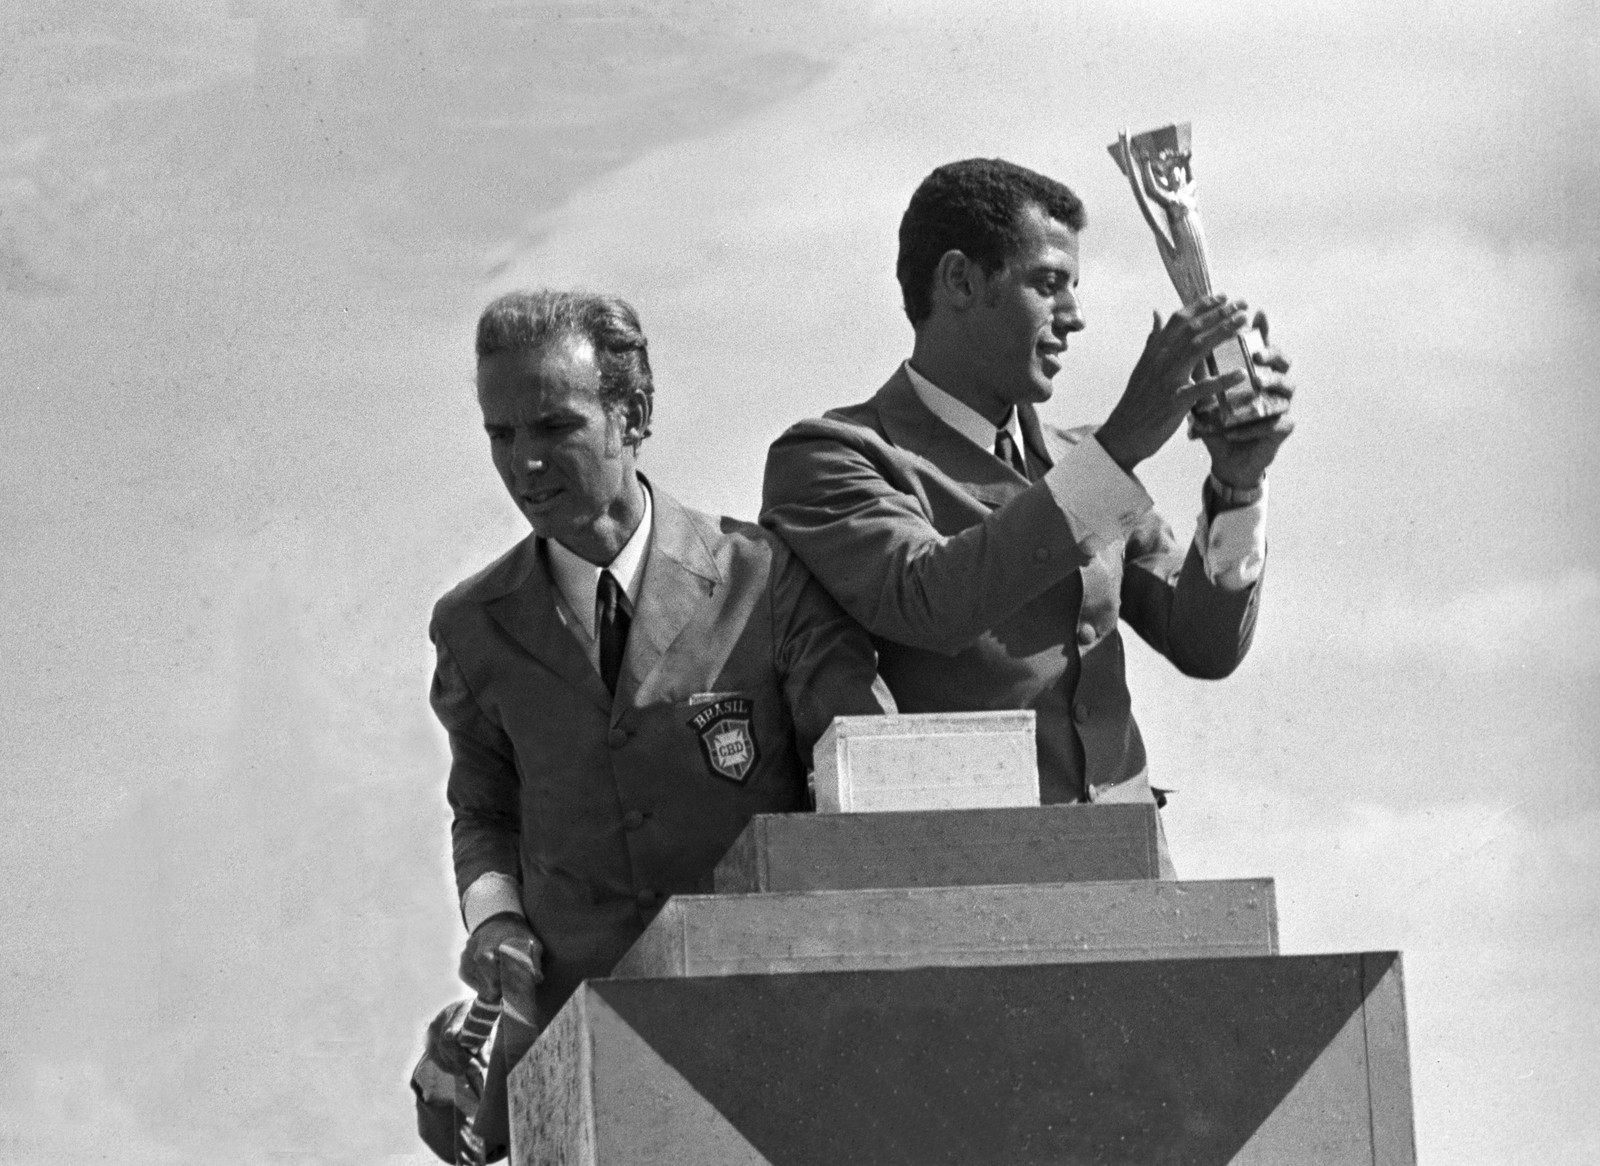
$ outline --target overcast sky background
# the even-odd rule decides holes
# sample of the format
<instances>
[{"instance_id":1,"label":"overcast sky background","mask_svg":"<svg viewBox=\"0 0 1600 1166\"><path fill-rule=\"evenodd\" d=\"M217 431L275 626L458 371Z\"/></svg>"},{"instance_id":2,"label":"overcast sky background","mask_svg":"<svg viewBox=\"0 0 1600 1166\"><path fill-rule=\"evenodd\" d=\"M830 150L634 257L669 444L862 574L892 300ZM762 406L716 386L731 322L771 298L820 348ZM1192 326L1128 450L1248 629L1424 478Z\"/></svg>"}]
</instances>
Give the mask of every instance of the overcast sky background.
<instances>
[{"instance_id":1,"label":"overcast sky background","mask_svg":"<svg viewBox=\"0 0 1600 1166\"><path fill-rule=\"evenodd\" d=\"M1578 1165L1600 1160L1600 1009L1593 986L1600 950L1600 537L1593 452L1600 437L1600 28L1587 0L1564 3L800 3L768 9L714 3L310 0L8 0L0 17L0 776L0 1163L421 1163L405 1083L427 1017L452 998L460 933L447 872L444 741L426 706L431 601L523 531L492 472L472 399L471 322L491 294L523 282L615 290L636 303L651 339L659 402L646 468L686 502L753 518L766 445L790 420L869 395L910 348L893 277L896 223L912 188L934 164L998 154L1062 177L1089 203L1082 282L1087 318L1046 414L1066 425L1102 420L1120 392L1150 319L1176 300L1106 145L1118 130L1192 120L1201 198L1220 286L1270 311L1275 338L1296 357L1298 430L1274 467L1268 578L1254 654L1227 683L1188 682L1136 643L1131 684L1160 784L1179 787L1165 821L1183 875L1276 877L1284 951L1404 950L1419 1147L1427 1163ZM1165 515L1185 533L1197 508L1204 452L1178 439L1142 472Z\"/></svg>"}]
</instances>

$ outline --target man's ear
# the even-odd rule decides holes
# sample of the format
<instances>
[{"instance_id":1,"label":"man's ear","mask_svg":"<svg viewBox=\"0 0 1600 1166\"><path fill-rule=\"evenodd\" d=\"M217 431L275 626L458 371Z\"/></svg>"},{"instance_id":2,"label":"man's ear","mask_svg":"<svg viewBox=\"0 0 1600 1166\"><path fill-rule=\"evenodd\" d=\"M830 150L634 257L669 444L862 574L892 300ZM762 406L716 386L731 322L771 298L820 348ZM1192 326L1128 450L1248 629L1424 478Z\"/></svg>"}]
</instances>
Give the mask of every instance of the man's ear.
<instances>
[{"instance_id":1,"label":"man's ear","mask_svg":"<svg viewBox=\"0 0 1600 1166\"><path fill-rule=\"evenodd\" d=\"M985 276L980 266L959 250L953 249L943 253L935 268L933 282L933 298L936 303L943 302L955 310L964 310L974 302L982 290Z\"/></svg>"},{"instance_id":2,"label":"man's ear","mask_svg":"<svg viewBox=\"0 0 1600 1166\"><path fill-rule=\"evenodd\" d=\"M649 435L652 407L651 399L641 388L630 391L619 407L623 425L622 434L623 445L632 445L636 451L644 439Z\"/></svg>"}]
</instances>

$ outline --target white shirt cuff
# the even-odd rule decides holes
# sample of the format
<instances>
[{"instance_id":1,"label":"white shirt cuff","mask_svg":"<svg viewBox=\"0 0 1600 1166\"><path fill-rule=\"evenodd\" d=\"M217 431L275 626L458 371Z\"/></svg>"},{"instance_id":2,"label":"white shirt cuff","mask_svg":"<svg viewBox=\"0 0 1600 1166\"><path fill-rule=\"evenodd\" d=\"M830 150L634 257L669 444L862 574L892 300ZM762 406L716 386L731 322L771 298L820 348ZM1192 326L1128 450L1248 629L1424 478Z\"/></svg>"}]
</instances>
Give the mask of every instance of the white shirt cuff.
<instances>
[{"instance_id":1,"label":"white shirt cuff","mask_svg":"<svg viewBox=\"0 0 1600 1166\"><path fill-rule=\"evenodd\" d=\"M500 872L490 871L478 877L463 894L461 904L463 919L468 933L472 932L486 919L496 914L510 911L523 916L520 882L511 876Z\"/></svg>"},{"instance_id":2,"label":"white shirt cuff","mask_svg":"<svg viewBox=\"0 0 1600 1166\"><path fill-rule=\"evenodd\" d=\"M1116 464L1096 438L1090 435L1077 443L1044 477L1057 504L1070 518L1080 546L1089 553L1095 553L1108 544L1122 541L1130 529L1152 509L1153 502L1140 483Z\"/></svg>"},{"instance_id":3,"label":"white shirt cuff","mask_svg":"<svg viewBox=\"0 0 1600 1166\"><path fill-rule=\"evenodd\" d=\"M1266 542L1266 487L1264 482L1262 498L1249 505L1222 511L1209 523L1203 506L1197 521L1195 545L1201 556L1207 577L1213 584L1230 591L1245 590L1260 578L1264 565Z\"/></svg>"}]
</instances>

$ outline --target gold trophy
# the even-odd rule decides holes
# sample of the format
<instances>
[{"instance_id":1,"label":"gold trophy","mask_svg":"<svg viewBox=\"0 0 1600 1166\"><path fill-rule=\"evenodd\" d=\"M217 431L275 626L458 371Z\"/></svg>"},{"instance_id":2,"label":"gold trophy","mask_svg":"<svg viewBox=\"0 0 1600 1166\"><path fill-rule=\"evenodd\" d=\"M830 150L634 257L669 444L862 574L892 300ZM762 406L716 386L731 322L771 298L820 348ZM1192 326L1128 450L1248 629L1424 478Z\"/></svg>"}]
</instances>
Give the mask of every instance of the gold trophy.
<instances>
[{"instance_id":1,"label":"gold trophy","mask_svg":"<svg viewBox=\"0 0 1600 1166\"><path fill-rule=\"evenodd\" d=\"M1185 306L1213 293L1191 166L1190 123L1166 126L1130 137L1124 129L1108 150L1131 186L1140 209L1155 238L1163 262ZM1263 392L1252 357L1264 347L1259 333L1252 327L1215 350L1205 363L1210 377L1236 370L1245 372L1247 380L1196 405L1191 412L1188 435L1192 438L1277 415L1289 407L1286 398ZM1151 204L1159 204L1162 213L1159 219Z\"/></svg>"}]
</instances>

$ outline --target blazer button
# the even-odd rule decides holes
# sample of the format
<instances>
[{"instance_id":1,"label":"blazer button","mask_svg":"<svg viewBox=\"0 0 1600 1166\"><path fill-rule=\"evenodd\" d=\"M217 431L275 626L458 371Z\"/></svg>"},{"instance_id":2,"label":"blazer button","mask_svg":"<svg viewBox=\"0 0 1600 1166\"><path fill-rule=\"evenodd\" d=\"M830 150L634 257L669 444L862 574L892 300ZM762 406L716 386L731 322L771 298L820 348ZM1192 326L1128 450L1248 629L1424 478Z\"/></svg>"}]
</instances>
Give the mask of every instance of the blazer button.
<instances>
[{"instance_id":1,"label":"blazer button","mask_svg":"<svg viewBox=\"0 0 1600 1166\"><path fill-rule=\"evenodd\" d=\"M607 743L611 749L620 749L626 744L629 738L629 734L625 730L618 728L612 728L607 735Z\"/></svg>"},{"instance_id":2,"label":"blazer button","mask_svg":"<svg viewBox=\"0 0 1600 1166\"><path fill-rule=\"evenodd\" d=\"M1074 707L1073 713L1075 720L1081 724L1087 722L1090 715L1090 711L1087 703L1083 701L1078 701Z\"/></svg>"},{"instance_id":3,"label":"blazer button","mask_svg":"<svg viewBox=\"0 0 1600 1166\"><path fill-rule=\"evenodd\" d=\"M1092 644L1095 640L1096 632L1092 624L1084 623L1079 626L1077 632L1077 641L1080 646L1086 647Z\"/></svg>"},{"instance_id":4,"label":"blazer button","mask_svg":"<svg viewBox=\"0 0 1600 1166\"><path fill-rule=\"evenodd\" d=\"M645 819L645 815L641 812L637 810L630 810L624 815L623 824L628 831L635 831L643 826Z\"/></svg>"},{"instance_id":5,"label":"blazer button","mask_svg":"<svg viewBox=\"0 0 1600 1166\"><path fill-rule=\"evenodd\" d=\"M1050 558L1051 553L1049 549L1045 547L1039 547L1033 552L1033 557L1036 562L1041 564L1047 562Z\"/></svg>"},{"instance_id":6,"label":"blazer button","mask_svg":"<svg viewBox=\"0 0 1600 1166\"><path fill-rule=\"evenodd\" d=\"M658 898L658 892L648 889L642 889L637 892L636 901L641 908L650 908L656 905Z\"/></svg>"}]
</instances>

